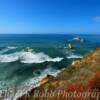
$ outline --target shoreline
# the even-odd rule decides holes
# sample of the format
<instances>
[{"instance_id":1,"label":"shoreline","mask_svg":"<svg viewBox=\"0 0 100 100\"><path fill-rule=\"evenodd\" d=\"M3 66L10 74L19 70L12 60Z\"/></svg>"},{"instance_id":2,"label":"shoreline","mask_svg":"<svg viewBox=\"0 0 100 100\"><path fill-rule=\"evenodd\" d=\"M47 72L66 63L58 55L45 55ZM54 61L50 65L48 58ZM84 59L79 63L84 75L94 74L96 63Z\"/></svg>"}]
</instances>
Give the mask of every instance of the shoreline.
<instances>
[{"instance_id":1,"label":"shoreline","mask_svg":"<svg viewBox=\"0 0 100 100\"><path fill-rule=\"evenodd\" d=\"M91 78L91 76L95 75L99 70L100 72L100 68L98 66L100 65L99 61L100 61L99 59L100 55L100 48L96 48L96 49L89 53L83 56L84 57L79 60L76 60L75 63L66 68L55 77L51 78L49 78L49 81L48 81L42 85L38 87L33 89L29 92L27 93L29 94L26 94L18 98L17 100L31 100L35 97L33 97L35 93L35 91L39 90L40 91L46 91L55 90L69 88L67 87L74 83L76 83L76 81L81 81L79 82L85 85L87 85L89 81ZM38 98L38 100L40 100L40 98L38 97L34 99L34 100ZM50 98L49 98L45 100L50 100ZM96 66L95 68L94 66L95 66ZM93 66L94 68L93 70ZM68 86L65 86L66 85Z\"/></svg>"}]
</instances>

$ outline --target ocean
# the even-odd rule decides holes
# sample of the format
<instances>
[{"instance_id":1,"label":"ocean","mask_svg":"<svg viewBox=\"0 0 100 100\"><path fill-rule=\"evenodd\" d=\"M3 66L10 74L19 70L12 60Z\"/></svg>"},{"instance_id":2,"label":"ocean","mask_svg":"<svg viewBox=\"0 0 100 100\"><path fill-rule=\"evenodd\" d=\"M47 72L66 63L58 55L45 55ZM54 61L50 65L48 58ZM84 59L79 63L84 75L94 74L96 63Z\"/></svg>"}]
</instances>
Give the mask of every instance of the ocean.
<instances>
[{"instance_id":1,"label":"ocean","mask_svg":"<svg viewBox=\"0 0 100 100\"><path fill-rule=\"evenodd\" d=\"M14 98L16 98L24 93L26 93L28 91L32 88L36 87L40 85L40 80L45 76L49 74L56 76L57 74L65 68L69 66L73 61L80 58L85 54L100 46L100 35L98 34L0 34L0 90L2 91L6 89L9 91L9 88L16 87L16 92L14 96ZM83 41L85 42L70 41L71 39L78 37L85 40ZM71 50L65 47L70 43L74 46L75 49ZM31 48L32 51L30 52L26 51L27 48Z\"/></svg>"}]
</instances>

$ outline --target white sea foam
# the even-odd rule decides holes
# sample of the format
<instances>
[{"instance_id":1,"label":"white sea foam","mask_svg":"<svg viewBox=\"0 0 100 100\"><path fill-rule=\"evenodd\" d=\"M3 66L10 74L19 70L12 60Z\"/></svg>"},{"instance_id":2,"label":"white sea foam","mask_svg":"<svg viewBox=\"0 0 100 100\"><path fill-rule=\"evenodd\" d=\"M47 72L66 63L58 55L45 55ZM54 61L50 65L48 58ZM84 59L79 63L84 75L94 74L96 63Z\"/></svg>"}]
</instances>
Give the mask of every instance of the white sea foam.
<instances>
[{"instance_id":1,"label":"white sea foam","mask_svg":"<svg viewBox=\"0 0 100 100\"><path fill-rule=\"evenodd\" d=\"M27 80L20 85L20 86L16 88L16 92L14 95L13 93L8 97L3 100L17 100L17 99L25 94L28 94L28 92L35 88L40 86L40 83L42 79L48 75L48 74L54 76L55 78L58 74L59 73L64 69L60 70L56 70L50 67L49 67L40 73L42 74L37 76L36 76ZM12 88L12 90L13 90L13 89Z\"/></svg>"},{"instance_id":2,"label":"white sea foam","mask_svg":"<svg viewBox=\"0 0 100 100\"><path fill-rule=\"evenodd\" d=\"M24 52L20 58L22 63L42 63L46 61L50 62L48 61L57 62L58 62L62 60L63 58L58 57L54 58L52 58L47 55L43 53L37 53L25 52L25 54Z\"/></svg>"},{"instance_id":3,"label":"white sea foam","mask_svg":"<svg viewBox=\"0 0 100 100\"><path fill-rule=\"evenodd\" d=\"M25 94L26 94L30 91L32 91L30 90L40 86L40 82L43 78L47 76L48 74L53 76L56 77L58 73L59 73L63 70L56 70L50 67L41 72L41 75L36 76L27 80L20 85L21 86L14 88L16 89L16 93L12 93L14 90L15 92L13 85L12 88L10 88L9 92L11 90L12 91L11 94L7 95L8 96L3 99L4 100L18 100L16 99L24 95Z\"/></svg>"},{"instance_id":4,"label":"white sea foam","mask_svg":"<svg viewBox=\"0 0 100 100\"><path fill-rule=\"evenodd\" d=\"M16 49L18 47L13 46L9 46L6 48L11 49Z\"/></svg>"},{"instance_id":5,"label":"white sea foam","mask_svg":"<svg viewBox=\"0 0 100 100\"><path fill-rule=\"evenodd\" d=\"M54 62L58 62L62 60L64 58L56 57L57 58L52 58L47 55L43 53L27 52L21 51L22 52L17 52L9 54L1 54L0 57L0 62L6 63L7 62L14 62L18 60L22 63L42 63L47 61L50 62L48 61Z\"/></svg>"},{"instance_id":6,"label":"white sea foam","mask_svg":"<svg viewBox=\"0 0 100 100\"><path fill-rule=\"evenodd\" d=\"M9 46L7 47L6 48L1 50L0 53L1 54L2 54L10 50L15 49L18 47Z\"/></svg>"},{"instance_id":7,"label":"white sea foam","mask_svg":"<svg viewBox=\"0 0 100 100\"><path fill-rule=\"evenodd\" d=\"M12 53L10 54L0 54L0 62L5 63L14 62L18 60L19 61L22 63L42 63L47 61L50 62L48 61L54 62L58 62L62 60L64 58L56 57L54 58L50 57L47 55L41 52L40 53L30 52L21 51L19 52ZM15 95L15 96L11 96L11 97L7 98L4 99L6 100L12 100L12 98L13 97L13 100L17 100L16 99L24 94L27 94L27 92L36 87L40 86L40 83L41 79L42 79L48 74L55 76L61 71L59 71L49 68L47 70L46 68L43 72L42 71L40 76L33 77L33 78L28 80L20 86L22 86L23 87L18 87L17 91Z\"/></svg>"},{"instance_id":8,"label":"white sea foam","mask_svg":"<svg viewBox=\"0 0 100 100\"><path fill-rule=\"evenodd\" d=\"M81 57L83 56L79 55L72 54L66 58L70 59L74 59L83 58Z\"/></svg>"},{"instance_id":9,"label":"white sea foam","mask_svg":"<svg viewBox=\"0 0 100 100\"><path fill-rule=\"evenodd\" d=\"M9 62L13 62L19 59L18 58L18 57L11 55L0 55L0 62L5 63L3 62L7 63Z\"/></svg>"},{"instance_id":10,"label":"white sea foam","mask_svg":"<svg viewBox=\"0 0 100 100\"><path fill-rule=\"evenodd\" d=\"M40 81L45 77L47 76L45 75L49 75L48 74L53 76L56 77L58 73L59 73L64 69L60 70L53 70L55 69L48 67L50 68L45 69L41 74L40 76L37 76L28 80L22 84L23 88L21 86L21 90L20 87L16 94L14 98L14 100L18 99L17 98L22 96L23 95L28 93L28 91L30 91L32 89L40 86Z\"/></svg>"}]
</instances>

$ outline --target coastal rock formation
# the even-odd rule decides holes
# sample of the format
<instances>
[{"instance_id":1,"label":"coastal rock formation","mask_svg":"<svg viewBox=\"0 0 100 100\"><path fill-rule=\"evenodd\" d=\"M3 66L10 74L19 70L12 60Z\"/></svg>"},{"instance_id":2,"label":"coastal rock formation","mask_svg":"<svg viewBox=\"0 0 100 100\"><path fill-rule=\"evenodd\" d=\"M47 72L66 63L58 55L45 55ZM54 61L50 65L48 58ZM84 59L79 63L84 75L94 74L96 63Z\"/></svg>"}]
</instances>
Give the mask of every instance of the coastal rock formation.
<instances>
[{"instance_id":1,"label":"coastal rock formation","mask_svg":"<svg viewBox=\"0 0 100 100\"><path fill-rule=\"evenodd\" d=\"M31 90L28 97L25 95L17 99L20 100L67 100L65 99L72 100L84 100L84 97L81 96L83 95L76 97L75 96L69 97L68 94L66 98L66 93L77 93L90 92L90 96L89 94L86 98L85 96L85 100L100 100L100 94L93 97L91 97L91 93L96 92L97 94L99 90L100 92L100 48L98 48L94 50L87 54L81 59L77 61L73 64L66 68L65 69L65 70L60 73L59 73L57 77L52 79L48 82L35 89Z\"/></svg>"}]
</instances>

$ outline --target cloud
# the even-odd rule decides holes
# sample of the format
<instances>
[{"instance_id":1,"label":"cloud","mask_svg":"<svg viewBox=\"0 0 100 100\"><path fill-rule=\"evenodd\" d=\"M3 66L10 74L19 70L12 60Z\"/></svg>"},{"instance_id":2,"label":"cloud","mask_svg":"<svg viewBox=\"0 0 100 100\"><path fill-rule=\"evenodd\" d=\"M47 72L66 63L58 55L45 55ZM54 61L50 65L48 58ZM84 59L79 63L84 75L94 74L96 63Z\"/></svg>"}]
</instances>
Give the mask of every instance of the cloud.
<instances>
[{"instance_id":1,"label":"cloud","mask_svg":"<svg viewBox=\"0 0 100 100\"><path fill-rule=\"evenodd\" d=\"M97 16L93 19L97 22L100 22L100 16Z\"/></svg>"}]
</instances>

